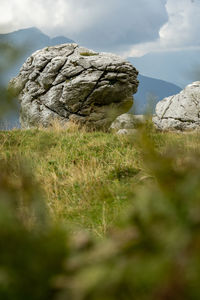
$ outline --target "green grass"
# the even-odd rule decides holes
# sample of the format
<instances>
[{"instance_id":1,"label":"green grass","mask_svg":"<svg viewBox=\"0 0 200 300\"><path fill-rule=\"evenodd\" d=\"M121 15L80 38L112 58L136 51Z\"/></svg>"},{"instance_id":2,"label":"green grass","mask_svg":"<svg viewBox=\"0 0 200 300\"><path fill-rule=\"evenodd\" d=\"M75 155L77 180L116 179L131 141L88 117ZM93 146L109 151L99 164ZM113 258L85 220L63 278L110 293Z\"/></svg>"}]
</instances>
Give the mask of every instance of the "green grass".
<instances>
[{"instance_id":1,"label":"green grass","mask_svg":"<svg viewBox=\"0 0 200 300\"><path fill-rule=\"evenodd\" d=\"M69 228L86 229L101 237L115 224L124 208L128 206L136 190L147 183L151 177L141 158L141 152L131 137L121 136L112 133L94 132L90 133L77 131L69 132L62 130L36 130L14 130L0 133L0 159L7 160L24 161L28 167L35 176L38 183L45 192L47 204L50 210L52 217L56 220L60 220ZM156 133L153 137L157 148L160 153L164 151L171 144L178 142L180 148L199 148L199 141L194 133L188 135L169 133Z\"/></svg>"}]
</instances>

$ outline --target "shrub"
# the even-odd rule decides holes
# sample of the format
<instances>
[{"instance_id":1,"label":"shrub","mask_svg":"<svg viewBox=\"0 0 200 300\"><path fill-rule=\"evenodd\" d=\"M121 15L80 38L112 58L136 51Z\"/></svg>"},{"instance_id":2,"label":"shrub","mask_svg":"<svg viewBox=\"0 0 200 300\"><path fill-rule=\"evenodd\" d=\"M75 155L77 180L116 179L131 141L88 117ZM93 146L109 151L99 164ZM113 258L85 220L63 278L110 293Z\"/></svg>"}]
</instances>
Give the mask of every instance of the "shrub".
<instances>
[{"instance_id":1,"label":"shrub","mask_svg":"<svg viewBox=\"0 0 200 300\"><path fill-rule=\"evenodd\" d=\"M0 299L51 299L55 292L55 289L53 285L53 281L57 275L62 273L64 260L67 254L66 243L66 235L63 230L52 222L49 218L38 184L21 164L16 164L17 159L12 158L9 163L2 160L0 162L0 247Z\"/></svg>"}]
</instances>

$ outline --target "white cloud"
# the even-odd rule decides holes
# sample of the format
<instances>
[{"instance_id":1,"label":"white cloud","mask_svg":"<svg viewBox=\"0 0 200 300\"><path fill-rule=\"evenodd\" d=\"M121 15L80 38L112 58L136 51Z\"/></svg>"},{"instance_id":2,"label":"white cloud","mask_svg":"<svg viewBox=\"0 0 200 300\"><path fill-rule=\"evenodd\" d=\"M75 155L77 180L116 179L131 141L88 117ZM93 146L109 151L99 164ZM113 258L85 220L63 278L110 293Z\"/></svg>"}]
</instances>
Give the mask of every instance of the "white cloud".
<instances>
[{"instance_id":1,"label":"white cloud","mask_svg":"<svg viewBox=\"0 0 200 300\"><path fill-rule=\"evenodd\" d=\"M200 45L200 41L198 37L200 29L200 1L196 0L196 2L185 0L178 0L174 1L172 0L168 0L167 7L166 5L169 16L169 21L164 25L160 31L160 35L161 41L167 45L171 44L175 47L196 45Z\"/></svg>"},{"instance_id":2,"label":"white cloud","mask_svg":"<svg viewBox=\"0 0 200 300\"><path fill-rule=\"evenodd\" d=\"M167 22L161 27L157 41L148 43L142 43L137 45L133 45L129 51L126 51L125 56L140 56L145 54L145 53L157 51L174 51L182 49L189 49L200 48L200 41L199 37L200 27L200 0L192 0L168 0L166 4L166 8L169 18Z\"/></svg>"},{"instance_id":3,"label":"white cloud","mask_svg":"<svg viewBox=\"0 0 200 300\"><path fill-rule=\"evenodd\" d=\"M21 28L35 26L51 36L62 35L69 37L83 45L103 50L108 50L121 51L126 49L131 45L147 41L155 40L158 36L159 29L167 20L167 16L165 8L165 4L166 0L98 0L23 0L1 0L0 27L4 32L16 30Z\"/></svg>"},{"instance_id":4,"label":"white cloud","mask_svg":"<svg viewBox=\"0 0 200 300\"><path fill-rule=\"evenodd\" d=\"M100 0L19 0L1 0L0 23L1 32L13 31L22 28L35 26L51 36L64 35L74 40L83 45L96 49L124 53L124 56L139 56L151 51L161 51L172 50L195 47L200 47L200 41L199 37L200 27L200 0Z\"/></svg>"}]
</instances>

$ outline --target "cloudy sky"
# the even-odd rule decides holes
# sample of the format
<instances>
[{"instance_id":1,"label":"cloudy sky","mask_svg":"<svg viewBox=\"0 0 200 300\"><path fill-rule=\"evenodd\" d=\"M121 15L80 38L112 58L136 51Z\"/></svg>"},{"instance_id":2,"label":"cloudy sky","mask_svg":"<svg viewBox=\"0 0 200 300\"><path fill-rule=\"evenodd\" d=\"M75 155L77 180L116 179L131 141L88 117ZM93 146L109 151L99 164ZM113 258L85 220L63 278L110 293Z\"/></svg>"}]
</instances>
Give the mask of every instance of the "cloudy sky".
<instances>
[{"instance_id":1,"label":"cloudy sky","mask_svg":"<svg viewBox=\"0 0 200 300\"><path fill-rule=\"evenodd\" d=\"M0 21L0 32L3 33L12 31L23 28L35 26L50 36L65 35L80 44L101 51L111 51L126 56L140 56L151 51L176 50L192 48L200 48L200 40L199 36L200 28L200 0L33 0L1 0Z\"/></svg>"}]
</instances>

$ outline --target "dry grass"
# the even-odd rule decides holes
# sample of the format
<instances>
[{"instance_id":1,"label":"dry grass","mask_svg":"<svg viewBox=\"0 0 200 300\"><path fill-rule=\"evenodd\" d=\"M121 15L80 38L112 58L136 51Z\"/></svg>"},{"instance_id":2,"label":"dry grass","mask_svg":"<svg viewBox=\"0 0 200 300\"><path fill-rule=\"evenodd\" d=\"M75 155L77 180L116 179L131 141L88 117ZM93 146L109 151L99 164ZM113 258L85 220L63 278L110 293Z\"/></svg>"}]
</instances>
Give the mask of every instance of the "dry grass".
<instances>
[{"instance_id":1,"label":"dry grass","mask_svg":"<svg viewBox=\"0 0 200 300\"><path fill-rule=\"evenodd\" d=\"M55 121L50 128L43 128L23 131L17 130L0 133L0 155L1 159L6 160L14 156L16 160L24 160L35 175L38 182L42 187L46 194L47 201L52 217L56 220L62 220L64 224L70 228L85 228L100 236L104 235L108 228L117 221L119 215L122 209L129 204L130 200L136 189L147 182L151 177L147 170L143 165L140 152L135 144L134 138L125 136L118 136L112 133L94 132L87 132L85 129L79 130L75 124L69 128L65 128ZM158 150L161 152L165 151L175 143L180 145L180 149L189 149L195 151L200 150L200 144L199 133L186 134L168 133L156 133L154 139Z\"/></svg>"}]
</instances>

